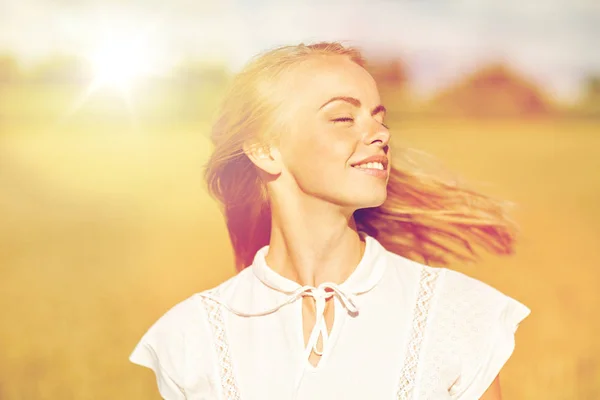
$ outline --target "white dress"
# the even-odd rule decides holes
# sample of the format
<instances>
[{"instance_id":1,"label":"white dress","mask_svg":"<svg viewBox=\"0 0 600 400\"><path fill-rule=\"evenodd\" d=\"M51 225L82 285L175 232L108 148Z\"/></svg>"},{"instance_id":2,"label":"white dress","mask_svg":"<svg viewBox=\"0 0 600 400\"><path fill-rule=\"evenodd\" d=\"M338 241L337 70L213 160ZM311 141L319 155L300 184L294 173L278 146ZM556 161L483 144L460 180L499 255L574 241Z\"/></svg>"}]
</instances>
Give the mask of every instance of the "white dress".
<instances>
[{"instance_id":1,"label":"white dress","mask_svg":"<svg viewBox=\"0 0 600 400\"><path fill-rule=\"evenodd\" d=\"M257 252L252 265L216 288L193 295L166 312L144 335L130 356L131 362L150 368L155 372L159 391L164 399L276 400L299 399L322 400L341 399L437 399L477 400L485 392L514 350L514 335L518 325L530 312L527 307L484 283L452 270L427 266L387 251L375 238L362 234L366 241L365 252L357 268L345 282L339 285L323 284L319 288L303 287L273 271L265 262L268 245ZM301 301L302 295L316 298L317 320L308 344L304 344ZM329 336L321 312L327 297L334 297L334 322ZM318 336L322 334L322 357L314 368L307 359Z\"/></svg>"}]
</instances>

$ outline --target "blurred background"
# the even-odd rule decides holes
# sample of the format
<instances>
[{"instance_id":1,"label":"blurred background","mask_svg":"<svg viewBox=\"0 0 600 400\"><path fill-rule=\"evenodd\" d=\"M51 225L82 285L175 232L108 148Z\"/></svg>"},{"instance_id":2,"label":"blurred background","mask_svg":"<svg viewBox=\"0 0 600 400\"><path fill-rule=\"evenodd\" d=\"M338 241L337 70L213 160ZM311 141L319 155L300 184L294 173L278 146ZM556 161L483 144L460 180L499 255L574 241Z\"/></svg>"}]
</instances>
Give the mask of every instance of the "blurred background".
<instances>
[{"instance_id":1,"label":"blurred background","mask_svg":"<svg viewBox=\"0 0 600 400\"><path fill-rule=\"evenodd\" d=\"M600 250L600 4L597 0L497 1L446 1L370 0L279 2L272 0L188 1L2 0L0 8L0 400L85 399L159 399L152 372L128 363L128 355L147 328L174 304L235 274L226 228L217 206L205 193L201 169L211 149L207 136L217 105L233 74L255 53L278 45L336 39L363 48L381 90L395 142L427 151L482 192L516 202L515 218L523 231L514 257L485 257L478 266L450 266L485 281L529 306L533 312L517 331L516 350L501 374L506 399L600 399Z\"/></svg>"}]
</instances>

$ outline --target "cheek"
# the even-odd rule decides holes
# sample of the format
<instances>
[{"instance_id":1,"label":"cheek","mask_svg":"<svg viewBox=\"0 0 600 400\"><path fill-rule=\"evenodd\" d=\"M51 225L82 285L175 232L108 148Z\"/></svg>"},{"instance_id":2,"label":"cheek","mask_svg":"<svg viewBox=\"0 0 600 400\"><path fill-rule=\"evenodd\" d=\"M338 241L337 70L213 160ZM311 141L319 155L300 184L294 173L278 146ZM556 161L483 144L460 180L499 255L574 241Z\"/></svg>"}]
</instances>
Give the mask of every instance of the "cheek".
<instances>
[{"instance_id":1,"label":"cheek","mask_svg":"<svg viewBox=\"0 0 600 400\"><path fill-rule=\"evenodd\" d=\"M294 143L290 143L287 152L289 162L288 167L296 174L304 175L311 174L317 174L315 177L334 174L334 175L344 171L347 166L348 161L354 153L356 146L356 141L351 137L349 133L342 135L334 130L314 130L298 136Z\"/></svg>"}]
</instances>

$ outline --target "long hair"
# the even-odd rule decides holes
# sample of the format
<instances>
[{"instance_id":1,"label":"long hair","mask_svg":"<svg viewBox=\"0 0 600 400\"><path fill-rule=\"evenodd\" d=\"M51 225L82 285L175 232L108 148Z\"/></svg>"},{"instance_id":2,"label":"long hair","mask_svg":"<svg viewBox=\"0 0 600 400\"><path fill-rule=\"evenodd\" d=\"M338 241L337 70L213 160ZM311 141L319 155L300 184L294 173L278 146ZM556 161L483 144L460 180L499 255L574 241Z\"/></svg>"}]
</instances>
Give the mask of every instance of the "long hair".
<instances>
[{"instance_id":1,"label":"long hair","mask_svg":"<svg viewBox=\"0 0 600 400\"><path fill-rule=\"evenodd\" d=\"M242 149L246 140L264 143L277 137L278 123L274 116L285 80L281 79L295 66L315 56L344 56L365 68L366 62L358 49L330 41L309 45L284 46L256 55L234 79L224 99L211 133L214 149L205 167L205 177L209 193L221 204L235 256L236 269L240 270L251 264L257 250L270 242L271 212L266 188L253 164ZM376 238L388 250L410 259L428 264L443 266L455 259L466 263L478 260L478 247L496 254L509 254L513 252L517 227L508 217L509 202L493 199L470 189L443 171L429 171L413 159L417 151L407 148L394 151L386 201L379 207L356 210L354 216L357 228Z\"/></svg>"}]
</instances>

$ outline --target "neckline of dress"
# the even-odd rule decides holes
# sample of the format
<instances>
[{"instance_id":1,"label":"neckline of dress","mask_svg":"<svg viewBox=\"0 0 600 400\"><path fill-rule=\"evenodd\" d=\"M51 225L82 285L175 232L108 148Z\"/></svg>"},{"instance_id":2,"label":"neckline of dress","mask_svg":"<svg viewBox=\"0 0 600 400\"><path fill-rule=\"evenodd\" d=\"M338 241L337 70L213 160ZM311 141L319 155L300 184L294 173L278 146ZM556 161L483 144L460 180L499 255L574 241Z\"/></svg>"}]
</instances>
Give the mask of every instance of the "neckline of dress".
<instances>
[{"instance_id":1,"label":"neckline of dress","mask_svg":"<svg viewBox=\"0 0 600 400\"><path fill-rule=\"evenodd\" d=\"M381 244L373 237L369 236L365 232L359 231L359 233L365 241L365 248L362 257L355 269L345 281L338 285L344 292L356 294L361 294L369 291L374 288L381 279L385 269L384 254L385 250ZM251 268L255 276L264 284L274 290L288 294L298 290L301 286L300 284L279 274L266 263L266 256L269 250L270 245L265 245L256 252Z\"/></svg>"}]
</instances>

